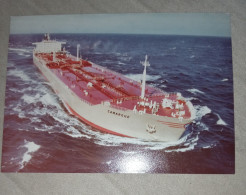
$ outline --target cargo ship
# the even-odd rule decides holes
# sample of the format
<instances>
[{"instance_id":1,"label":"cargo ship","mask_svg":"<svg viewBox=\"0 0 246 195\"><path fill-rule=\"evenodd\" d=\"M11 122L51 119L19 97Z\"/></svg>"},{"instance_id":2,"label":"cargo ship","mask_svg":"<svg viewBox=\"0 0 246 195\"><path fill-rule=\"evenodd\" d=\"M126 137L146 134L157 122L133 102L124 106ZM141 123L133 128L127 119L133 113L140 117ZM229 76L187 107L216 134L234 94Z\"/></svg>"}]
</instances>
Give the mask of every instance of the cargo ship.
<instances>
[{"instance_id":1,"label":"cargo ship","mask_svg":"<svg viewBox=\"0 0 246 195\"><path fill-rule=\"evenodd\" d=\"M67 43L55 40L51 40L49 34L45 34L43 41L32 43L36 46L33 50L33 61L50 84L53 89L62 100L70 113L76 116L84 122L101 131L124 137L139 138L145 140L169 142L179 140L185 131L187 125L192 122L192 104L184 99L180 93L168 93L150 85L146 85L146 76L147 68L150 64L146 54L145 59L142 63L143 67L142 81L140 82L130 79L123 75L96 64L91 61L83 59L79 56L80 44L77 45L77 56L73 56L67 51L63 45Z\"/></svg>"}]
</instances>

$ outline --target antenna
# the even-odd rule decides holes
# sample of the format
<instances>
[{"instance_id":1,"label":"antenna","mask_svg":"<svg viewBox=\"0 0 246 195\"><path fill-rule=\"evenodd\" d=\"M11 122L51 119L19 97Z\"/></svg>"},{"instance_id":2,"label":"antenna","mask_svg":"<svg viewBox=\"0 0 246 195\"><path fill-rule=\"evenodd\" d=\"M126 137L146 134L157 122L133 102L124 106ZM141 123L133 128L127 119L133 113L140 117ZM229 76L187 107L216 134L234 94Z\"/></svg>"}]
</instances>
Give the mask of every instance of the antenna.
<instances>
[{"instance_id":1,"label":"antenna","mask_svg":"<svg viewBox=\"0 0 246 195\"><path fill-rule=\"evenodd\" d=\"M140 96L142 100L144 98L145 94L145 89L146 75L146 67L149 66L150 66L148 59L148 58L147 54L145 57L145 61L144 62L140 62L144 67L144 69L142 79L142 85L141 96Z\"/></svg>"}]
</instances>

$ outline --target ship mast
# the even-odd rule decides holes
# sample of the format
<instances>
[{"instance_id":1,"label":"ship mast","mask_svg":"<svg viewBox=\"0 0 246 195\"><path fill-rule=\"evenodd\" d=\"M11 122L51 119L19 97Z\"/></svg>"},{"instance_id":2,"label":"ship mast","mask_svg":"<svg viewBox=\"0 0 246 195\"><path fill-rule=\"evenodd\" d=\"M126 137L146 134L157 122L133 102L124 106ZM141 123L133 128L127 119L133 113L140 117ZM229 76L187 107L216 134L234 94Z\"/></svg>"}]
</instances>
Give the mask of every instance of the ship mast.
<instances>
[{"instance_id":1,"label":"ship mast","mask_svg":"<svg viewBox=\"0 0 246 195\"><path fill-rule=\"evenodd\" d=\"M56 53L54 49L53 51L53 62L57 61L56 60Z\"/></svg>"},{"instance_id":2,"label":"ship mast","mask_svg":"<svg viewBox=\"0 0 246 195\"><path fill-rule=\"evenodd\" d=\"M146 54L145 59L145 61L144 62L140 62L144 67L143 75L142 80L142 85L141 96L140 96L142 100L144 98L145 94L145 89L146 75L146 67L149 66L150 66L148 59L147 61L148 57Z\"/></svg>"},{"instance_id":3,"label":"ship mast","mask_svg":"<svg viewBox=\"0 0 246 195\"><path fill-rule=\"evenodd\" d=\"M79 61L79 50L80 44L77 44L77 61Z\"/></svg>"}]
</instances>

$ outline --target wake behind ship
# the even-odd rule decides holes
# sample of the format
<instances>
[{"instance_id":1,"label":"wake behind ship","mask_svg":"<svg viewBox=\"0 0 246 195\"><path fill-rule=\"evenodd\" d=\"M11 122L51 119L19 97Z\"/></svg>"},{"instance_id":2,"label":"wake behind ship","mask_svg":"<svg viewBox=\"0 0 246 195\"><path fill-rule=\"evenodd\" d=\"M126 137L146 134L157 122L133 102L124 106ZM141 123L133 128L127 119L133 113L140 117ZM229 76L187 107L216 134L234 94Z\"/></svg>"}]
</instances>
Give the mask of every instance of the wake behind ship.
<instances>
[{"instance_id":1,"label":"wake behind ship","mask_svg":"<svg viewBox=\"0 0 246 195\"><path fill-rule=\"evenodd\" d=\"M61 42L50 39L49 34L46 34L44 38L41 42L33 43L36 47L33 51L33 59L34 63L40 70L44 76L50 83L52 87L62 100L70 112L86 123L94 127L99 130L113 134L126 137L134 137L146 140L163 141L176 141L181 137L185 130L186 125L192 121L192 115L193 107L191 103L186 101L180 93L167 93L154 87L145 84L147 67L150 66L147 56L145 56L145 61L141 62L144 67L144 69L141 83L130 79L120 74L79 57L79 45L77 45L77 57L73 56L61 46L66 42Z\"/></svg>"}]
</instances>

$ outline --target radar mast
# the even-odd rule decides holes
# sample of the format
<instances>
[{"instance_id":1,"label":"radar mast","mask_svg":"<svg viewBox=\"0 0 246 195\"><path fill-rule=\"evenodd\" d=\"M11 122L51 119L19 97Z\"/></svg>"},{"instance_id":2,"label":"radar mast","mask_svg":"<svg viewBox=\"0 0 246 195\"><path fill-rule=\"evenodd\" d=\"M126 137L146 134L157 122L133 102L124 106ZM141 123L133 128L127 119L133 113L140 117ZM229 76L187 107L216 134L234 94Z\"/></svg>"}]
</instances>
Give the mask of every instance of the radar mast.
<instances>
[{"instance_id":1,"label":"radar mast","mask_svg":"<svg viewBox=\"0 0 246 195\"><path fill-rule=\"evenodd\" d=\"M146 54L145 59L145 61L144 62L140 62L144 67L144 69L142 79L142 85L141 96L140 96L142 100L144 98L145 94L145 89L146 75L146 67L149 66L150 66L150 64L148 60L148 56Z\"/></svg>"}]
</instances>

